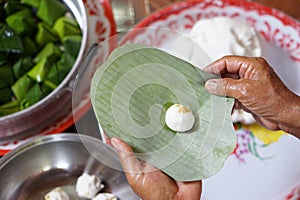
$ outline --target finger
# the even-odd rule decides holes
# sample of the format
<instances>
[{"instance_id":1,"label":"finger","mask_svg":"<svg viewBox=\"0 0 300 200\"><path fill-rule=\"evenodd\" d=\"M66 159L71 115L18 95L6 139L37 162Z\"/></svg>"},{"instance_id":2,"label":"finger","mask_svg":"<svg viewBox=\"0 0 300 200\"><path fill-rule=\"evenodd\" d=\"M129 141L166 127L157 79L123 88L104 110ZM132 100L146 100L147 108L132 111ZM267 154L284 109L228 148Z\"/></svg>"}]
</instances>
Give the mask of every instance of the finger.
<instances>
[{"instance_id":1,"label":"finger","mask_svg":"<svg viewBox=\"0 0 300 200\"><path fill-rule=\"evenodd\" d=\"M240 76L240 78L244 74L246 69L249 67L251 58L240 56L226 56L212 63L203 69L206 71L215 74L219 75L224 76L229 73L230 74L239 74Z\"/></svg>"},{"instance_id":2,"label":"finger","mask_svg":"<svg viewBox=\"0 0 300 200\"><path fill-rule=\"evenodd\" d=\"M220 96L227 96L235 98L239 100L241 96L241 91L243 87L241 85L240 80L237 80L228 78L224 78L222 79L211 79L206 81L205 85L205 89L210 93Z\"/></svg>"},{"instance_id":3,"label":"finger","mask_svg":"<svg viewBox=\"0 0 300 200\"><path fill-rule=\"evenodd\" d=\"M177 182L178 189L179 189L178 194L179 196L183 196L185 197L181 199L195 199L195 197L200 197L202 192L202 181L194 181L190 182Z\"/></svg>"},{"instance_id":4,"label":"finger","mask_svg":"<svg viewBox=\"0 0 300 200\"><path fill-rule=\"evenodd\" d=\"M251 110L250 110L242 104L239 100L235 100L234 107L235 110L244 110L245 112L252 113Z\"/></svg>"},{"instance_id":5,"label":"finger","mask_svg":"<svg viewBox=\"0 0 300 200\"><path fill-rule=\"evenodd\" d=\"M112 138L111 141L112 146L117 150L123 169L125 172L132 176L137 173L141 173L142 172L141 165L139 161L135 156L133 152L133 151L129 145L120 139L118 138Z\"/></svg>"}]
</instances>

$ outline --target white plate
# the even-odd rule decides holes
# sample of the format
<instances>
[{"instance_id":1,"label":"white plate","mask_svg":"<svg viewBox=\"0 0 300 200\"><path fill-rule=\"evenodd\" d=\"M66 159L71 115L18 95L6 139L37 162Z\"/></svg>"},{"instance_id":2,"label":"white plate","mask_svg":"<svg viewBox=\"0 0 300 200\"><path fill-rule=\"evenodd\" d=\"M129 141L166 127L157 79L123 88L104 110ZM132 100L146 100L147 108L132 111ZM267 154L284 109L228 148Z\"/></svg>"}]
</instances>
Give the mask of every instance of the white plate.
<instances>
[{"instance_id":1,"label":"white plate","mask_svg":"<svg viewBox=\"0 0 300 200\"><path fill-rule=\"evenodd\" d=\"M271 133L271 138L268 131L256 125L248 127L241 125L236 125L238 140L238 144L236 149L226 162L224 168L215 176L203 181L203 194L202 199L211 200L221 199L224 200L257 200L280 199L299 199L300 191L300 162L299 158L300 150L300 141L292 136L278 132ZM155 13L141 21L135 28L156 27L172 29L184 33L188 33L196 22L203 18L210 18L216 16L228 16L248 23L255 28L260 34L262 41L263 51L263 55L273 67L287 86L298 95L300 94L300 23L281 12L252 2L231 0L202 0L177 3ZM140 30L134 29L122 39L128 42L142 43L160 47L168 46L168 42L172 41L171 35L161 35L159 31L143 29Z\"/></svg>"},{"instance_id":2,"label":"white plate","mask_svg":"<svg viewBox=\"0 0 300 200\"><path fill-rule=\"evenodd\" d=\"M83 0L86 10L88 25L87 48L88 50L94 42L98 43L101 42L110 37L116 34L116 29L111 8L108 0ZM65 116L61 119L58 119L55 123L48 127L45 127L45 131L39 134L42 135L59 133L65 130L74 124L72 109L70 108L69 114ZM29 137L19 140L12 141L10 142L0 143L0 156L5 154L18 146L31 139L31 137ZM74 110L73 108L73 112L78 116L82 116L90 107L89 97L88 97Z\"/></svg>"}]
</instances>

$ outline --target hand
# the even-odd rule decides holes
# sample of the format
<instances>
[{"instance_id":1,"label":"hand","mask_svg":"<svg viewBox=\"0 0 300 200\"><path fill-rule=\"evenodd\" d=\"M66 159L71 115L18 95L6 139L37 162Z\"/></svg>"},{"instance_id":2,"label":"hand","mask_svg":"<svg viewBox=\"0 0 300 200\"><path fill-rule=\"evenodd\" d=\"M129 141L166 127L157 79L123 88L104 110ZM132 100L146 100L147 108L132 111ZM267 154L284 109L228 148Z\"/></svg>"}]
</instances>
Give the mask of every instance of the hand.
<instances>
[{"instance_id":1,"label":"hand","mask_svg":"<svg viewBox=\"0 0 300 200\"><path fill-rule=\"evenodd\" d=\"M300 98L286 87L264 58L252 58L237 56L226 56L206 67L205 70L212 73L221 75L222 79L213 79L206 81L205 88L211 93L222 96L227 96L235 98L237 106L253 114L254 118L262 125L271 130L278 130L280 129L290 133L299 134L300 130L300 124L298 120L300 117Z\"/></svg>"},{"instance_id":2,"label":"hand","mask_svg":"<svg viewBox=\"0 0 300 200\"><path fill-rule=\"evenodd\" d=\"M131 147L120 139L116 138L112 138L111 142L113 146L117 151L120 158L123 169L125 171L126 177L129 183L138 196L144 200L199 200L201 195L202 187L201 181L187 182L177 182L153 166L144 162L140 162L134 155Z\"/></svg>"}]
</instances>

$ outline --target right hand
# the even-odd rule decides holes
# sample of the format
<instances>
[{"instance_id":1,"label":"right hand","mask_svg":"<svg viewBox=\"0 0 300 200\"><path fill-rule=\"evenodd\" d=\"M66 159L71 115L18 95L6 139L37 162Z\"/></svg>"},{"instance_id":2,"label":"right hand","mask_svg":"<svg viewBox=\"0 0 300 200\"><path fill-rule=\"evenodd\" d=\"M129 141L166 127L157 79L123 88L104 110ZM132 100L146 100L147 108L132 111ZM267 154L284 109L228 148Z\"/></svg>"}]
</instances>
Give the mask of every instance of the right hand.
<instances>
[{"instance_id":1,"label":"right hand","mask_svg":"<svg viewBox=\"0 0 300 200\"><path fill-rule=\"evenodd\" d=\"M204 70L214 74L221 75L222 79L211 79L206 82L205 87L210 93L222 96L227 96L235 98L238 106L251 113L258 122L270 130L284 130L284 131L296 134L300 134L300 125L299 121L300 117L300 97L290 91L283 83L264 58L254 58L238 56L225 56L206 67Z\"/></svg>"}]
</instances>

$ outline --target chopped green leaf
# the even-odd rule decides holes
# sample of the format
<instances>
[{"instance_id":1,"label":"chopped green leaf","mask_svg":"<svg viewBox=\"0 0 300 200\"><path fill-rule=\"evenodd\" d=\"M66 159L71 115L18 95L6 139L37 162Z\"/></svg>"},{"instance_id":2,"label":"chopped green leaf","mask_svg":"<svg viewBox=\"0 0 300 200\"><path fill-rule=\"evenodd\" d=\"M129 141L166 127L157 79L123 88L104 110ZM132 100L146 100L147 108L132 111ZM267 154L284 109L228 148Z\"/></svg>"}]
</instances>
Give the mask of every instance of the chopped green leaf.
<instances>
[{"instance_id":1,"label":"chopped green leaf","mask_svg":"<svg viewBox=\"0 0 300 200\"><path fill-rule=\"evenodd\" d=\"M23 100L22 99L21 106L22 106L21 109L23 109L27 108L32 105L39 101L42 97L42 92L39 84L37 83L33 85L28 92Z\"/></svg>"},{"instance_id":2,"label":"chopped green leaf","mask_svg":"<svg viewBox=\"0 0 300 200\"><path fill-rule=\"evenodd\" d=\"M10 28L6 25L4 25L0 30L0 52L11 53L21 53L23 52L23 48L21 38Z\"/></svg>"},{"instance_id":3,"label":"chopped green leaf","mask_svg":"<svg viewBox=\"0 0 300 200\"><path fill-rule=\"evenodd\" d=\"M49 58L44 58L38 62L27 74L28 74L28 76L34 80L39 83L44 81L51 67L50 63L48 59Z\"/></svg>"},{"instance_id":4,"label":"chopped green leaf","mask_svg":"<svg viewBox=\"0 0 300 200\"><path fill-rule=\"evenodd\" d=\"M23 35L32 35L36 30L36 25L33 19L32 12L28 9L24 9L11 15L6 18L6 22L9 27L14 30L15 33Z\"/></svg>"},{"instance_id":5,"label":"chopped green leaf","mask_svg":"<svg viewBox=\"0 0 300 200\"><path fill-rule=\"evenodd\" d=\"M42 46L48 43L55 42L57 42L59 39L55 32L54 32L50 26L44 23L40 22L39 24L38 22L38 31L35 38L36 39L36 43L40 46Z\"/></svg>"},{"instance_id":6,"label":"chopped green leaf","mask_svg":"<svg viewBox=\"0 0 300 200\"><path fill-rule=\"evenodd\" d=\"M19 11L26 9L30 9L31 8L27 5L21 3L17 1L8 1L4 4L4 8L6 12L7 17L8 16L11 15Z\"/></svg>"},{"instance_id":7,"label":"chopped green leaf","mask_svg":"<svg viewBox=\"0 0 300 200\"><path fill-rule=\"evenodd\" d=\"M8 61L7 56L3 53L0 52L0 67L5 64L9 62Z\"/></svg>"},{"instance_id":8,"label":"chopped green leaf","mask_svg":"<svg viewBox=\"0 0 300 200\"><path fill-rule=\"evenodd\" d=\"M3 88L1 89L0 90L0 105L8 102L12 100L12 94L10 88Z\"/></svg>"},{"instance_id":9,"label":"chopped green leaf","mask_svg":"<svg viewBox=\"0 0 300 200\"><path fill-rule=\"evenodd\" d=\"M52 43L47 43L41 51L34 59L34 62L37 63L41 60L45 58L47 58L49 62L53 63L61 56L61 52L57 45L56 45Z\"/></svg>"},{"instance_id":10,"label":"chopped green leaf","mask_svg":"<svg viewBox=\"0 0 300 200\"><path fill-rule=\"evenodd\" d=\"M34 8L38 8L40 4L40 1L42 0L21 0L21 4L22 3L32 6Z\"/></svg>"},{"instance_id":11,"label":"chopped green leaf","mask_svg":"<svg viewBox=\"0 0 300 200\"><path fill-rule=\"evenodd\" d=\"M17 77L17 79L24 75L27 72L35 65L31 57L23 57L19 59L13 66L13 72L16 79Z\"/></svg>"},{"instance_id":12,"label":"chopped green leaf","mask_svg":"<svg viewBox=\"0 0 300 200\"><path fill-rule=\"evenodd\" d=\"M13 92L13 93L17 99L17 100L21 101L26 95L27 93L34 83L35 82L31 79L25 74L14 83L11 88Z\"/></svg>"},{"instance_id":13,"label":"chopped green leaf","mask_svg":"<svg viewBox=\"0 0 300 200\"><path fill-rule=\"evenodd\" d=\"M81 31L79 27L76 22L71 20L71 19L64 16L65 17L60 17L55 23L53 27L53 28L59 36L61 40L66 36L69 35L80 35L81 33Z\"/></svg>"},{"instance_id":14,"label":"chopped green leaf","mask_svg":"<svg viewBox=\"0 0 300 200\"><path fill-rule=\"evenodd\" d=\"M19 110L19 105L18 101L13 101L9 102L5 104L0 106L0 116L3 116L11 114L19 111L20 109Z\"/></svg>"},{"instance_id":15,"label":"chopped green leaf","mask_svg":"<svg viewBox=\"0 0 300 200\"><path fill-rule=\"evenodd\" d=\"M13 76L12 67L8 65L5 65L0 67L0 88L3 88L8 87L12 84L14 83L14 78Z\"/></svg>"},{"instance_id":16,"label":"chopped green leaf","mask_svg":"<svg viewBox=\"0 0 300 200\"><path fill-rule=\"evenodd\" d=\"M66 36L62 39L62 43L65 49L65 53L67 53L71 55L75 58L76 58L79 52L81 46L81 42L82 38L81 35L69 35L67 36Z\"/></svg>"},{"instance_id":17,"label":"chopped green leaf","mask_svg":"<svg viewBox=\"0 0 300 200\"><path fill-rule=\"evenodd\" d=\"M56 20L60 17L64 15L67 10L63 3L59 2L61 1L53 0L42 0L40 3L37 13L37 16L46 23L51 26L53 25Z\"/></svg>"},{"instance_id":18,"label":"chopped green leaf","mask_svg":"<svg viewBox=\"0 0 300 200\"><path fill-rule=\"evenodd\" d=\"M68 54L64 53L61 58L56 64L52 66L49 72L46 81L45 79L45 84L51 88L54 89L62 82L72 67L74 62L75 62L75 58Z\"/></svg>"},{"instance_id":19,"label":"chopped green leaf","mask_svg":"<svg viewBox=\"0 0 300 200\"><path fill-rule=\"evenodd\" d=\"M22 42L24 50L23 55L26 56L33 56L38 52L38 48L34 41L29 37L27 36L23 38Z\"/></svg>"}]
</instances>

